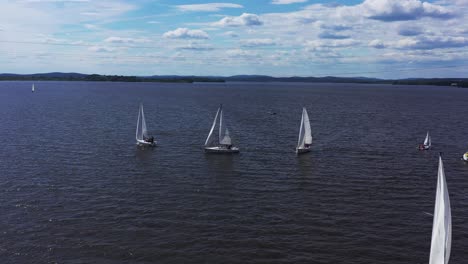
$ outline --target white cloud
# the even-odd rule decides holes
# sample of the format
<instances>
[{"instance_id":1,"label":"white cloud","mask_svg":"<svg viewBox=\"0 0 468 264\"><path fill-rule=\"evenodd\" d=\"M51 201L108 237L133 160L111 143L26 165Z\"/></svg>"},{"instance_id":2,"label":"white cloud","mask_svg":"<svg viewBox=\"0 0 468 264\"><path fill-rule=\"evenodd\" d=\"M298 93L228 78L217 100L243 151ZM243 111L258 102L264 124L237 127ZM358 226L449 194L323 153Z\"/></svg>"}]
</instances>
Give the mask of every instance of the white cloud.
<instances>
[{"instance_id":1,"label":"white cloud","mask_svg":"<svg viewBox=\"0 0 468 264\"><path fill-rule=\"evenodd\" d=\"M163 34L163 37L168 38L174 38L174 39L178 38L183 39L208 39L209 35L204 31L200 30L191 30L187 28L177 28L176 30L170 31L167 32Z\"/></svg>"},{"instance_id":2,"label":"white cloud","mask_svg":"<svg viewBox=\"0 0 468 264\"><path fill-rule=\"evenodd\" d=\"M399 40L393 41L389 41L385 42L377 39L370 42L368 46L380 49L385 48L389 48L405 50L432 50L441 49L460 48L468 46L468 38L462 37L433 36L418 36L416 37L408 38L404 38Z\"/></svg>"},{"instance_id":3,"label":"white cloud","mask_svg":"<svg viewBox=\"0 0 468 264\"><path fill-rule=\"evenodd\" d=\"M236 32L232 31L229 31L225 32L221 35L226 36L228 36L234 38L239 37L239 36Z\"/></svg>"},{"instance_id":4,"label":"white cloud","mask_svg":"<svg viewBox=\"0 0 468 264\"><path fill-rule=\"evenodd\" d=\"M407 38L400 40L396 43L396 47L406 49L416 49L427 50L436 49L453 48L464 47L468 46L468 38L462 37L442 37L438 36L434 37L432 36L428 37L422 36L424 37L412 38Z\"/></svg>"},{"instance_id":5,"label":"white cloud","mask_svg":"<svg viewBox=\"0 0 468 264\"><path fill-rule=\"evenodd\" d=\"M276 45L276 42L274 40L270 39L246 39L248 40L243 40L240 42L241 46L245 47L249 47L266 46L272 46Z\"/></svg>"},{"instance_id":6,"label":"white cloud","mask_svg":"<svg viewBox=\"0 0 468 264\"><path fill-rule=\"evenodd\" d=\"M278 5L283 5L297 3L303 3L309 1L307 0L274 0L270 3Z\"/></svg>"},{"instance_id":7,"label":"white cloud","mask_svg":"<svg viewBox=\"0 0 468 264\"><path fill-rule=\"evenodd\" d=\"M181 5L177 5L176 8L182 11L189 11L193 12L197 11L202 12L215 12L219 11L224 8L243 8L243 6L238 4L228 3L207 3L205 4L195 4Z\"/></svg>"},{"instance_id":8,"label":"white cloud","mask_svg":"<svg viewBox=\"0 0 468 264\"><path fill-rule=\"evenodd\" d=\"M247 13L243 13L243 14L237 17L233 17L231 16L225 17L220 20L219 21L212 24L214 26L229 26L233 27L246 26L258 26L263 24L263 23L258 15L254 14Z\"/></svg>"},{"instance_id":9,"label":"white cloud","mask_svg":"<svg viewBox=\"0 0 468 264\"><path fill-rule=\"evenodd\" d=\"M369 41L369 46L377 49L382 49L386 47L385 43L382 41L378 39L375 39L370 42Z\"/></svg>"},{"instance_id":10,"label":"white cloud","mask_svg":"<svg viewBox=\"0 0 468 264\"><path fill-rule=\"evenodd\" d=\"M115 50L116 49L108 47L102 46L93 46L88 48L89 51L98 52L111 52Z\"/></svg>"},{"instance_id":11,"label":"white cloud","mask_svg":"<svg viewBox=\"0 0 468 264\"><path fill-rule=\"evenodd\" d=\"M414 36L422 34L423 32L422 28L413 25L401 24L397 29L398 34L402 36Z\"/></svg>"},{"instance_id":12,"label":"white cloud","mask_svg":"<svg viewBox=\"0 0 468 264\"><path fill-rule=\"evenodd\" d=\"M145 43L149 42L149 40L145 38L131 38L113 37L109 37L105 39L104 42L113 43Z\"/></svg>"},{"instance_id":13,"label":"white cloud","mask_svg":"<svg viewBox=\"0 0 468 264\"><path fill-rule=\"evenodd\" d=\"M320 28L328 30L339 31L351 30L352 28L351 26L343 24L328 24L320 23Z\"/></svg>"},{"instance_id":14,"label":"white cloud","mask_svg":"<svg viewBox=\"0 0 468 264\"><path fill-rule=\"evenodd\" d=\"M90 30L94 30L98 29L98 26L91 24L84 24L84 26L85 28Z\"/></svg>"},{"instance_id":15,"label":"white cloud","mask_svg":"<svg viewBox=\"0 0 468 264\"><path fill-rule=\"evenodd\" d=\"M184 46L180 46L175 49L182 50L201 51L209 51L215 49L211 46L197 43L191 43L189 44Z\"/></svg>"},{"instance_id":16,"label":"white cloud","mask_svg":"<svg viewBox=\"0 0 468 264\"><path fill-rule=\"evenodd\" d=\"M360 44L360 42L353 39L346 39L340 40L342 39L338 40L326 41L318 40L314 40L306 42L305 46L307 49L311 49L315 50L323 48L341 48L353 46Z\"/></svg>"},{"instance_id":17,"label":"white cloud","mask_svg":"<svg viewBox=\"0 0 468 264\"><path fill-rule=\"evenodd\" d=\"M248 50L238 49L232 49L226 51L226 54L231 57L236 58L240 57L245 58L252 58L259 57L259 55L257 52Z\"/></svg>"},{"instance_id":18,"label":"white cloud","mask_svg":"<svg viewBox=\"0 0 468 264\"><path fill-rule=\"evenodd\" d=\"M415 20L423 17L427 17L443 19L449 18L454 16L454 13L442 6L420 1L421 0L401 0L397 1L393 0L365 0L362 4L356 6L367 18L389 22L392 21L396 21Z\"/></svg>"},{"instance_id":19,"label":"white cloud","mask_svg":"<svg viewBox=\"0 0 468 264\"><path fill-rule=\"evenodd\" d=\"M322 31L318 36L319 38L326 39L346 39L351 37L347 35L337 34L333 32L327 31Z\"/></svg>"}]
</instances>

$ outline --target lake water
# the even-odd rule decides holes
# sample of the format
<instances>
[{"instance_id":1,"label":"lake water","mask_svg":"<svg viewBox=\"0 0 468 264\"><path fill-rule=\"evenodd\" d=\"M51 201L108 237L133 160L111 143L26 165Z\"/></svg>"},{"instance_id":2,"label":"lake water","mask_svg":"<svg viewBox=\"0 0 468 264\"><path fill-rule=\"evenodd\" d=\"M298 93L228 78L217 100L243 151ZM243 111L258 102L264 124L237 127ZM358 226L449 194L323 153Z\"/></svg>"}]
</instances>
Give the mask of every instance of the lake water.
<instances>
[{"instance_id":1,"label":"lake water","mask_svg":"<svg viewBox=\"0 0 468 264\"><path fill-rule=\"evenodd\" d=\"M437 154L443 152L448 187L452 204L453 232L451 263L465 263L468 257L468 165L459 159L468 148L468 89L455 88L351 84L230 83L222 84L95 83L79 82L35 82L36 92L31 94L31 82L0 82L0 263L352 263L387 264L428 263L437 172ZM225 117L235 144L241 148L240 155L205 155L202 147L220 102L224 105ZM314 143L312 153L297 157L294 152L303 105L310 115ZM140 150L135 145L135 129L140 101L144 104L148 129L158 140L159 146L152 150ZM434 149L426 152L417 151L416 146L423 141L427 130L431 132Z\"/></svg>"}]
</instances>

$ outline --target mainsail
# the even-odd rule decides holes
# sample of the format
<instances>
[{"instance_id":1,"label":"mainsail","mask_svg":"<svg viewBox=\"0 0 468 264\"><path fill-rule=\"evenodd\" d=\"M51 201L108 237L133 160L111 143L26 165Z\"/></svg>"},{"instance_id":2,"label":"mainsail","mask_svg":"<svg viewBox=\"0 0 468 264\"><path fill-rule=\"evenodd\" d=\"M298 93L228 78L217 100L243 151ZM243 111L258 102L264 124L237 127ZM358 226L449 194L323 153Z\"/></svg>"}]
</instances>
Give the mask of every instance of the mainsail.
<instances>
[{"instance_id":1,"label":"mainsail","mask_svg":"<svg viewBox=\"0 0 468 264\"><path fill-rule=\"evenodd\" d=\"M140 104L139 112L138 116L136 132L136 140L143 140L148 136L147 134L147 130L146 123L144 115L143 106L144 105Z\"/></svg>"},{"instance_id":2,"label":"mainsail","mask_svg":"<svg viewBox=\"0 0 468 264\"><path fill-rule=\"evenodd\" d=\"M431 247L429 264L448 264L451 250L451 234L452 228L450 203L443 164L441 156L439 158L439 162L437 186L434 213Z\"/></svg>"},{"instance_id":3,"label":"mainsail","mask_svg":"<svg viewBox=\"0 0 468 264\"><path fill-rule=\"evenodd\" d=\"M221 107L219 108L218 109L214 119L213 123L208 136L205 143L205 146L208 146L213 140L213 134L217 121L219 114L221 110Z\"/></svg>"},{"instance_id":4,"label":"mainsail","mask_svg":"<svg viewBox=\"0 0 468 264\"><path fill-rule=\"evenodd\" d=\"M298 140L298 144L297 148L303 148L304 146L304 138L305 133L304 124L304 115L302 115L301 120L299 133Z\"/></svg>"},{"instance_id":5,"label":"mainsail","mask_svg":"<svg viewBox=\"0 0 468 264\"><path fill-rule=\"evenodd\" d=\"M304 107L302 112L301 123L299 132L298 143L297 148L304 148L305 143L306 144L310 144L312 143L312 139L310 123L309 117L305 107Z\"/></svg>"},{"instance_id":6,"label":"mainsail","mask_svg":"<svg viewBox=\"0 0 468 264\"><path fill-rule=\"evenodd\" d=\"M431 138L429 134L429 133L428 131L426 137L424 141L424 145L430 147L431 145Z\"/></svg>"},{"instance_id":7,"label":"mainsail","mask_svg":"<svg viewBox=\"0 0 468 264\"><path fill-rule=\"evenodd\" d=\"M312 142L311 128L308 114L305 107L304 106L303 111L304 120L305 136L304 143L307 144L311 144Z\"/></svg>"}]
</instances>

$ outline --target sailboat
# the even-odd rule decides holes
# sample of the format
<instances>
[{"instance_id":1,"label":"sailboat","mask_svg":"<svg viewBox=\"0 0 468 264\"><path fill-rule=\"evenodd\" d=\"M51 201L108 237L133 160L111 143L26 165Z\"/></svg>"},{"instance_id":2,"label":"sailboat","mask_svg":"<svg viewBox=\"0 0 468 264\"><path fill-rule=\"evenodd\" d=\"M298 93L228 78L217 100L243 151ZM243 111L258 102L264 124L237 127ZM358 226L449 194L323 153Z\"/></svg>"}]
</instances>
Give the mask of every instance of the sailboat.
<instances>
[{"instance_id":1,"label":"sailboat","mask_svg":"<svg viewBox=\"0 0 468 264\"><path fill-rule=\"evenodd\" d=\"M448 264L451 250L451 234L452 230L450 202L442 159L439 155L439 162L438 175L435 204L431 244L430 257L429 264Z\"/></svg>"},{"instance_id":2,"label":"sailboat","mask_svg":"<svg viewBox=\"0 0 468 264\"><path fill-rule=\"evenodd\" d=\"M425 137L424 143L419 145L419 150L428 150L430 149L432 144L431 143L431 138L429 132L427 132L426 139Z\"/></svg>"},{"instance_id":3,"label":"sailboat","mask_svg":"<svg viewBox=\"0 0 468 264\"><path fill-rule=\"evenodd\" d=\"M468 162L468 152L465 152L462 159L466 162Z\"/></svg>"},{"instance_id":4,"label":"sailboat","mask_svg":"<svg viewBox=\"0 0 468 264\"><path fill-rule=\"evenodd\" d=\"M239 153L239 148L232 146L232 141L229 130L226 126L226 122L223 118L223 110L221 104L216 114L211 128L207 138L205 142L205 152L210 153ZM214 135L215 128L218 123L219 119L219 133L217 141Z\"/></svg>"},{"instance_id":5,"label":"sailboat","mask_svg":"<svg viewBox=\"0 0 468 264\"><path fill-rule=\"evenodd\" d=\"M136 131L136 144L139 146L156 146L156 142L153 137L149 137L147 133L147 128L142 104L140 104Z\"/></svg>"},{"instance_id":6,"label":"sailboat","mask_svg":"<svg viewBox=\"0 0 468 264\"><path fill-rule=\"evenodd\" d=\"M299 154L305 153L309 152L311 147L312 141L311 129L308 114L305 107L303 107L302 115L299 133L298 142L296 149L296 153Z\"/></svg>"},{"instance_id":7,"label":"sailboat","mask_svg":"<svg viewBox=\"0 0 468 264\"><path fill-rule=\"evenodd\" d=\"M35 92L35 87L33 82L32 87L32 92Z\"/></svg>"}]
</instances>

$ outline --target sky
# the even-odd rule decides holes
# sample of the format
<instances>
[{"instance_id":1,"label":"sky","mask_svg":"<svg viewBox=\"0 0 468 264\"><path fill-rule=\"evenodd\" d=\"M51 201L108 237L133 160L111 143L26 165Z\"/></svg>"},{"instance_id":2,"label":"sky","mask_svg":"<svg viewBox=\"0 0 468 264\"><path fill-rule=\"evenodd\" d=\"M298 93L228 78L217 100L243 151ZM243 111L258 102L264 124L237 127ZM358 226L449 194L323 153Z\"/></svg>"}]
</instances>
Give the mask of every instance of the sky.
<instances>
[{"instance_id":1,"label":"sky","mask_svg":"<svg viewBox=\"0 0 468 264\"><path fill-rule=\"evenodd\" d=\"M0 73L72 72L145 76L152 75L184 75L227 76L243 74L256 74L276 76L359 76L383 78L443 77L468 77L468 0L439 0L431 1L409 0L338 0L332 1L310 0L214 0L216 2L188 0L0 0Z\"/></svg>"}]
</instances>

